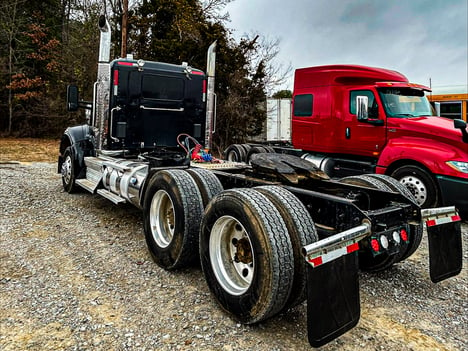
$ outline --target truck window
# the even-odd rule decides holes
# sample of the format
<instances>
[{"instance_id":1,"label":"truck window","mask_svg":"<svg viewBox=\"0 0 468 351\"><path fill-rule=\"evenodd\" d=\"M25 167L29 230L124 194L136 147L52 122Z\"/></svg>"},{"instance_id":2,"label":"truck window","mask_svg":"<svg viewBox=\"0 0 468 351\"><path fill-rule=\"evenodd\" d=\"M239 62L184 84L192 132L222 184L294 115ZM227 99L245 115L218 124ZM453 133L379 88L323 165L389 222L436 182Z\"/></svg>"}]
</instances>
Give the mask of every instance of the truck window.
<instances>
[{"instance_id":1,"label":"truck window","mask_svg":"<svg viewBox=\"0 0 468 351\"><path fill-rule=\"evenodd\" d=\"M350 113L356 115L356 97L359 96L367 96L368 98L369 105L368 114L369 118L378 118L378 106L373 92L369 90L355 90L350 92Z\"/></svg>"},{"instance_id":2,"label":"truck window","mask_svg":"<svg viewBox=\"0 0 468 351\"><path fill-rule=\"evenodd\" d=\"M296 95L294 98L294 108L293 115L296 116L300 116L305 117L312 116L313 110L313 95L311 94L304 94L300 95Z\"/></svg>"},{"instance_id":3,"label":"truck window","mask_svg":"<svg viewBox=\"0 0 468 351\"><path fill-rule=\"evenodd\" d=\"M439 114L443 117L454 119L462 119L462 103L461 101L459 102L441 102L440 105L440 110L441 114Z\"/></svg>"},{"instance_id":4,"label":"truck window","mask_svg":"<svg viewBox=\"0 0 468 351\"><path fill-rule=\"evenodd\" d=\"M379 92L382 102L388 117L398 117L402 118L409 117L432 116L432 112L431 107L427 99L424 95L424 91L418 89L406 88L380 88Z\"/></svg>"},{"instance_id":5,"label":"truck window","mask_svg":"<svg viewBox=\"0 0 468 351\"><path fill-rule=\"evenodd\" d=\"M164 100L183 100L184 96L184 83L183 79L176 77L157 75L147 75L149 74L143 76L142 81L142 92L143 98L149 99Z\"/></svg>"}]
</instances>

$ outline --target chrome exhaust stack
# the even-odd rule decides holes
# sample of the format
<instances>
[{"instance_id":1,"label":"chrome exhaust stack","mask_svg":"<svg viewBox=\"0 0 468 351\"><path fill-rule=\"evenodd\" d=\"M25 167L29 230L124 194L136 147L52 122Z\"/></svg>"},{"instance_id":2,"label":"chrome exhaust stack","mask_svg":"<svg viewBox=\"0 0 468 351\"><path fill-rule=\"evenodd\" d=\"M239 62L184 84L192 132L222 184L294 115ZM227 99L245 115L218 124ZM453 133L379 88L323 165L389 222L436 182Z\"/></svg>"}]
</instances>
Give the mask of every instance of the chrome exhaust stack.
<instances>
[{"instance_id":1,"label":"chrome exhaust stack","mask_svg":"<svg viewBox=\"0 0 468 351\"><path fill-rule=\"evenodd\" d=\"M94 128L96 139L96 148L101 149L104 142L104 132L105 112L108 108L110 81L110 69L109 62L110 58L111 36L111 27L105 15L101 15L98 22L100 33L100 40L98 64L97 80L94 84L94 101L92 115L92 120L91 124Z\"/></svg>"},{"instance_id":2,"label":"chrome exhaust stack","mask_svg":"<svg viewBox=\"0 0 468 351\"><path fill-rule=\"evenodd\" d=\"M206 112L205 135L205 148L211 150L212 146L212 137L215 132L216 106L215 83L215 74L216 52L216 40L210 46L207 52L207 103Z\"/></svg>"},{"instance_id":3,"label":"chrome exhaust stack","mask_svg":"<svg viewBox=\"0 0 468 351\"><path fill-rule=\"evenodd\" d=\"M99 57L98 62L109 63L110 54L111 36L111 31L109 23L106 18L104 14L99 17L98 25L100 30L100 36Z\"/></svg>"}]
</instances>

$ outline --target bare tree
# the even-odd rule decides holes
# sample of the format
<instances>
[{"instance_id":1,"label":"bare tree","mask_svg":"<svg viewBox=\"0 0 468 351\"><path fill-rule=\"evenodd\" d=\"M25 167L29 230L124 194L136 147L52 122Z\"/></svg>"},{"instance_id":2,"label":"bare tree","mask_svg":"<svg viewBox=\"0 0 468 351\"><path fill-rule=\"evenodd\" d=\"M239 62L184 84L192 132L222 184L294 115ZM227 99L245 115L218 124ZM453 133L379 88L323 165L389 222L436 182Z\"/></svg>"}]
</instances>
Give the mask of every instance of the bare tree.
<instances>
[{"instance_id":1,"label":"bare tree","mask_svg":"<svg viewBox=\"0 0 468 351\"><path fill-rule=\"evenodd\" d=\"M202 11L205 16L207 20L218 22L224 22L229 21L229 13L227 12L222 13L221 11L230 3L235 0L205 0L201 1Z\"/></svg>"},{"instance_id":2,"label":"bare tree","mask_svg":"<svg viewBox=\"0 0 468 351\"><path fill-rule=\"evenodd\" d=\"M285 83L288 76L292 70L291 64L286 65L277 61L277 59L280 49L280 39L278 38L273 39L267 38L256 33L247 36L245 40L250 40L249 37L254 37L255 41L255 46L249 52L249 59L251 67L250 69L252 73L258 70L259 66L263 68L264 76L263 80L267 94L270 96L275 89Z\"/></svg>"},{"instance_id":3,"label":"bare tree","mask_svg":"<svg viewBox=\"0 0 468 351\"><path fill-rule=\"evenodd\" d=\"M20 31L20 18L18 15L18 8L25 0L7 0L0 9L0 29L6 37L8 48L8 82L7 86L8 92L8 101L7 105L8 111L8 122L7 133L11 135L13 116L13 93L11 88L12 78L15 68L15 52L17 37Z\"/></svg>"}]
</instances>

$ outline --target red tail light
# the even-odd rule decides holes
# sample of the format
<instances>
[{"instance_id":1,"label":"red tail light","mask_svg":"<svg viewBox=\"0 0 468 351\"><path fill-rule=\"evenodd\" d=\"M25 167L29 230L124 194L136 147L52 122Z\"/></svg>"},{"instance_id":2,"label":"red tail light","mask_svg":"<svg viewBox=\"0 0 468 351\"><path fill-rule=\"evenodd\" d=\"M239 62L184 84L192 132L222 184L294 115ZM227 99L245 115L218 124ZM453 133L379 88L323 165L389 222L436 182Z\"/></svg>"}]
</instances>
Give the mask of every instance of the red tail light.
<instances>
[{"instance_id":1,"label":"red tail light","mask_svg":"<svg viewBox=\"0 0 468 351\"><path fill-rule=\"evenodd\" d=\"M378 240L376 239L372 239L371 242L371 246L374 251L377 252L380 250L380 246Z\"/></svg>"},{"instance_id":2,"label":"red tail light","mask_svg":"<svg viewBox=\"0 0 468 351\"><path fill-rule=\"evenodd\" d=\"M401 229L400 234L401 239L406 242L408 241L408 235L406 230L405 229Z\"/></svg>"},{"instance_id":3,"label":"red tail light","mask_svg":"<svg viewBox=\"0 0 468 351\"><path fill-rule=\"evenodd\" d=\"M118 85L119 81L119 74L118 70L114 70L113 81L113 85L116 86Z\"/></svg>"}]
</instances>

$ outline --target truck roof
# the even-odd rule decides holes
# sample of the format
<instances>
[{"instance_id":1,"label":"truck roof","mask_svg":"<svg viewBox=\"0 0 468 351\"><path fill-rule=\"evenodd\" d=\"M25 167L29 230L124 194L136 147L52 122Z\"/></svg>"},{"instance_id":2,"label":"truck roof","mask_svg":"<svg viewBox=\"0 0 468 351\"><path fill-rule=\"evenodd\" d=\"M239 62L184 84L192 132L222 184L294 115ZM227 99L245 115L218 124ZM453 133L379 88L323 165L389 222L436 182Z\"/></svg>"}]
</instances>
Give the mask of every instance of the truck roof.
<instances>
[{"instance_id":1,"label":"truck roof","mask_svg":"<svg viewBox=\"0 0 468 351\"><path fill-rule=\"evenodd\" d=\"M193 74L200 75L205 75L202 71L189 66L184 64L180 65L166 63L160 62L149 61L139 60L121 59L117 59L113 61L110 64L112 68L115 65L130 66L137 67L143 63L143 68L154 69L152 70L175 72L186 73L186 69L189 68L189 72Z\"/></svg>"},{"instance_id":2,"label":"truck roof","mask_svg":"<svg viewBox=\"0 0 468 351\"><path fill-rule=\"evenodd\" d=\"M294 85L295 89L327 85L366 84L374 84L377 82L389 81L398 82L408 82L408 79L402 74L396 71L380 68L357 65L326 65L324 66L319 66L296 69Z\"/></svg>"}]
</instances>

